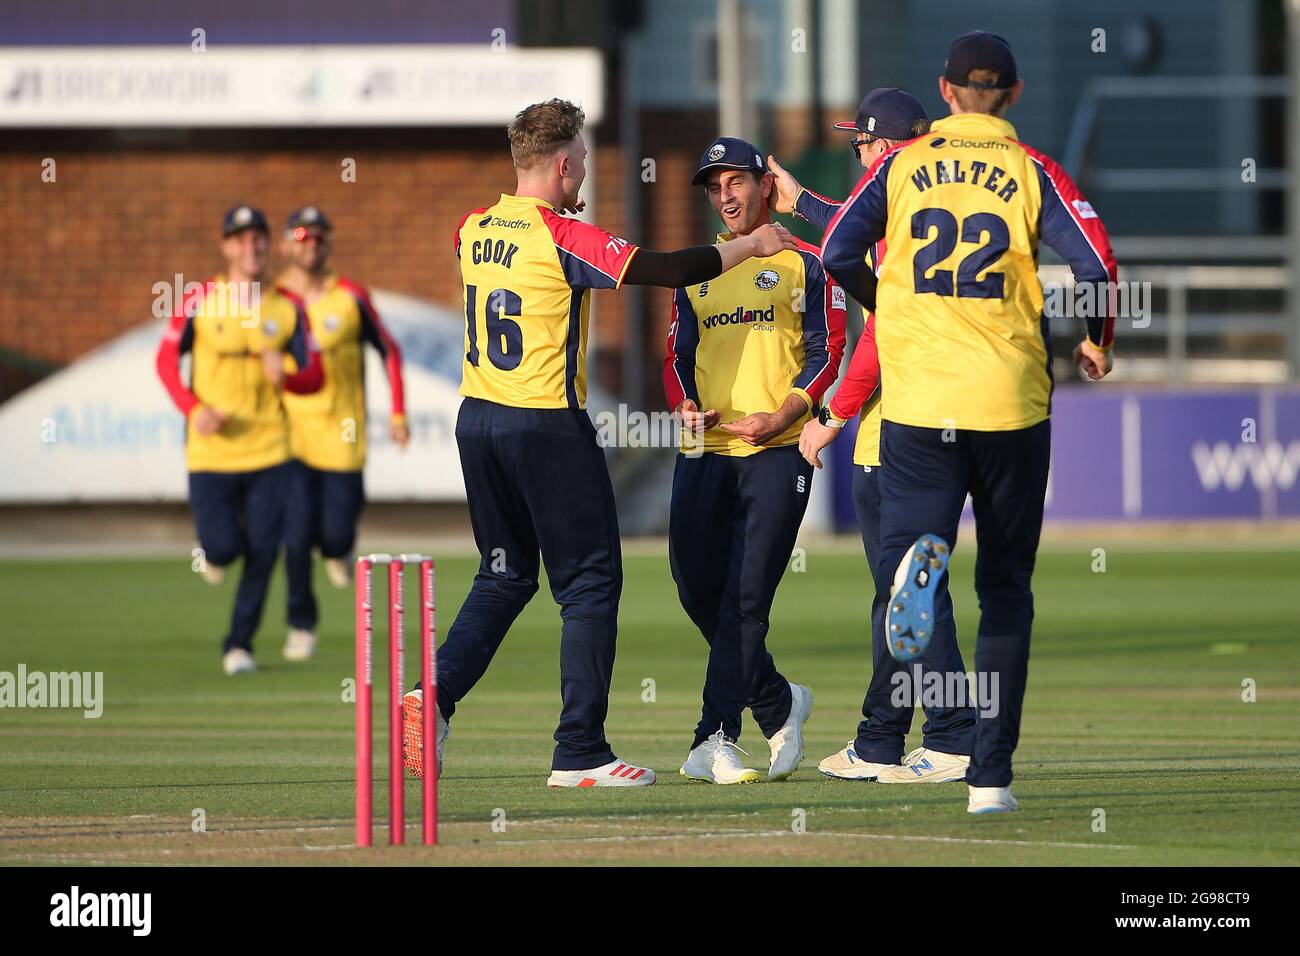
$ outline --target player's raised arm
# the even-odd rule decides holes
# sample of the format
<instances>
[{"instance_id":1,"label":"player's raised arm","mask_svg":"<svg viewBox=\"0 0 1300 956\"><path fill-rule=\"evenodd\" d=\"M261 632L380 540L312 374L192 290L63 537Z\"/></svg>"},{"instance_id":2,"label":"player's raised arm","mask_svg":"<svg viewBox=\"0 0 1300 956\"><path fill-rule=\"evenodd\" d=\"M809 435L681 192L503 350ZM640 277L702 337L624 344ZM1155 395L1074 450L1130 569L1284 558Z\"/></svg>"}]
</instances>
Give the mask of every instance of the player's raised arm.
<instances>
[{"instance_id":1,"label":"player's raised arm","mask_svg":"<svg viewBox=\"0 0 1300 956\"><path fill-rule=\"evenodd\" d=\"M862 168L869 168L882 153L929 131L930 120L922 104L913 95L902 89L881 87L866 94L854 119L837 122L832 127L837 131L850 134L849 145ZM792 213L825 231L843 204L805 188L770 155L767 163L774 177L773 208L778 212Z\"/></svg>"},{"instance_id":2,"label":"player's raised arm","mask_svg":"<svg viewBox=\"0 0 1300 956\"><path fill-rule=\"evenodd\" d=\"M876 276L866 258L873 245L884 236L888 201L886 187L889 170L897 153L885 153L864 175L858 186L833 219L825 235L821 252L822 263L828 275L837 282L868 311L875 311Z\"/></svg>"},{"instance_id":3,"label":"player's raised arm","mask_svg":"<svg viewBox=\"0 0 1300 956\"><path fill-rule=\"evenodd\" d=\"M624 280L628 284L676 288L694 285L715 278L749 258L772 256L786 249L793 250L798 248L793 235L780 224L769 223L760 227L750 234L721 243L691 247L667 253L641 249L629 267Z\"/></svg>"},{"instance_id":4,"label":"player's raised arm","mask_svg":"<svg viewBox=\"0 0 1300 956\"><path fill-rule=\"evenodd\" d=\"M772 208L778 213L791 213L825 230L842 204L803 187L792 174L783 168L773 156L768 155L768 167L774 178L774 186Z\"/></svg>"}]
</instances>

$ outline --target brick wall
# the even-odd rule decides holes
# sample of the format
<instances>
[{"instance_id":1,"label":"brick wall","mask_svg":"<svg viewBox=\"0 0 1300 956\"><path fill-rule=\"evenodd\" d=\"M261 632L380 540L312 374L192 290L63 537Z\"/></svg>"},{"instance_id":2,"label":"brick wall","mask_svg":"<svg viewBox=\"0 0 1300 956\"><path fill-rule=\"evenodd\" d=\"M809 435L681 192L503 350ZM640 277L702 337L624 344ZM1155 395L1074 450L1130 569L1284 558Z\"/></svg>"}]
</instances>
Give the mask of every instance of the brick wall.
<instances>
[{"instance_id":1,"label":"brick wall","mask_svg":"<svg viewBox=\"0 0 1300 956\"><path fill-rule=\"evenodd\" d=\"M222 267L216 241L222 213L244 201L261 207L276 228L291 209L309 202L320 205L336 224L334 266L363 283L458 307L461 293L450 239L461 214L514 188L513 173L501 131L492 130L8 131L0 147L0 219L7 225L0 233L0 399L151 317L155 285L181 273L186 281L204 279ZM628 201L640 202L641 235L627 238L664 251L711 239L718 225L705 199L688 184L699 154L717 130L714 113L652 113L642 116L642 156L629 158L638 174L644 157L656 159L656 182L638 183L636 196L625 196L624 157L607 123L596 151L597 223L626 235ZM609 390L621 388L621 355L626 339L625 305L617 292L593 293L600 355L591 374ZM670 294L648 289L643 297L646 364L644 401L659 404L658 370L670 309ZM347 156L356 159L356 183L342 182L340 162ZM42 159L56 160L56 182L42 182Z\"/></svg>"}]
</instances>

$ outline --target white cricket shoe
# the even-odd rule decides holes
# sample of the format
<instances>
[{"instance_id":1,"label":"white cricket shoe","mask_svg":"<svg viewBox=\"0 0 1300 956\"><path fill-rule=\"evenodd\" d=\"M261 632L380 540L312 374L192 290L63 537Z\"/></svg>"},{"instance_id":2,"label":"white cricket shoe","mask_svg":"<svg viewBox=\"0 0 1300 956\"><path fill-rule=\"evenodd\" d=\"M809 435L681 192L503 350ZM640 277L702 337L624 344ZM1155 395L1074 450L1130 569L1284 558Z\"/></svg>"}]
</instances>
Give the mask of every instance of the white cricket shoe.
<instances>
[{"instance_id":1,"label":"white cricket shoe","mask_svg":"<svg viewBox=\"0 0 1300 956\"><path fill-rule=\"evenodd\" d=\"M209 584L214 586L218 586L224 581L225 573L225 567L210 564L205 561L201 563L199 573L203 580Z\"/></svg>"},{"instance_id":2,"label":"white cricket shoe","mask_svg":"<svg viewBox=\"0 0 1300 956\"><path fill-rule=\"evenodd\" d=\"M895 769L900 765L864 761L855 751L855 741L850 740L844 749L822 760L818 768L823 775L837 779L852 780L876 780L881 771Z\"/></svg>"},{"instance_id":3,"label":"white cricket shoe","mask_svg":"<svg viewBox=\"0 0 1300 956\"><path fill-rule=\"evenodd\" d=\"M758 782L762 777L757 770L744 767L737 754L744 753L721 729L691 750L679 772L683 777L719 784L741 784Z\"/></svg>"},{"instance_id":4,"label":"white cricket shoe","mask_svg":"<svg viewBox=\"0 0 1300 956\"><path fill-rule=\"evenodd\" d=\"M803 724L808 720L812 709L813 696L807 687L791 683L792 701L791 711L785 723L768 741L771 749L771 759L768 776L769 783L786 779L797 770L805 752L802 731Z\"/></svg>"},{"instance_id":5,"label":"white cricket shoe","mask_svg":"<svg viewBox=\"0 0 1300 956\"><path fill-rule=\"evenodd\" d=\"M403 758L406 769L416 778L423 779L423 698L422 689L414 689L404 694L402 703L403 721ZM439 710L436 715L436 740L438 767L438 775L442 775L444 745L450 734L449 724Z\"/></svg>"},{"instance_id":6,"label":"white cricket shoe","mask_svg":"<svg viewBox=\"0 0 1300 956\"><path fill-rule=\"evenodd\" d=\"M626 787L642 787L652 785L656 779L655 771L616 759L606 764L589 770L553 770L548 778L547 786L553 788Z\"/></svg>"},{"instance_id":7,"label":"white cricket shoe","mask_svg":"<svg viewBox=\"0 0 1300 956\"><path fill-rule=\"evenodd\" d=\"M286 642L283 648L283 657L289 661L299 662L309 660L313 657L317 642L317 637L312 631L303 629L294 628L289 630Z\"/></svg>"},{"instance_id":8,"label":"white cricket shoe","mask_svg":"<svg viewBox=\"0 0 1300 956\"><path fill-rule=\"evenodd\" d=\"M232 676L243 673L254 673L257 669L253 656L246 649L236 648L224 653L222 664L225 674Z\"/></svg>"},{"instance_id":9,"label":"white cricket shoe","mask_svg":"<svg viewBox=\"0 0 1300 956\"><path fill-rule=\"evenodd\" d=\"M921 747L905 755L902 765L880 773L877 778L879 783L916 783L933 782L940 783L964 780L970 761L970 756L949 754Z\"/></svg>"},{"instance_id":10,"label":"white cricket shoe","mask_svg":"<svg viewBox=\"0 0 1300 956\"><path fill-rule=\"evenodd\" d=\"M353 563L347 558L325 558L324 563L326 575L331 584L337 589L346 589L350 587L353 579Z\"/></svg>"},{"instance_id":11,"label":"white cricket shoe","mask_svg":"<svg viewBox=\"0 0 1300 956\"><path fill-rule=\"evenodd\" d=\"M983 787L969 786L968 812L974 814L983 814L1009 812L1019 810L1019 803L1012 794L1009 787Z\"/></svg>"}]
</instances>

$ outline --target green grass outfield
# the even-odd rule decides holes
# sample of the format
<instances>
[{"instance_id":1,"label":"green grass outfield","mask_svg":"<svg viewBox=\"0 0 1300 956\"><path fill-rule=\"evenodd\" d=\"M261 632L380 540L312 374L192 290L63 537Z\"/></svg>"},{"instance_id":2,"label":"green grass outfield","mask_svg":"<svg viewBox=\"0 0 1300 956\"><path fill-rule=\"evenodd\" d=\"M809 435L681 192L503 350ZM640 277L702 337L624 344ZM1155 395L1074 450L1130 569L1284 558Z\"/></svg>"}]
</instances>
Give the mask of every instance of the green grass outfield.
<instances>
[{"instance_id":1,"label":"green grass outfield","mask_svg":"<svg viewBox=\"0 0 1300 956\"><path fill-rule=\"evenodd\" d=\"M220 672L218 646L235 583L209 588L182 561L0 562L0 671L103 671L105 704L99 720L66 710L0 710L0 862L14 864L107 863L835 863L888 864L1235 865L1300 863L1300 551L1211 550L1175 543L1166 550L1111 546L1105 573L1092 573L1091 543L1044 552L1036 578L1037 619L1015 788L1024 808L1017 814L977 818L966 814L964 784L891 786L824 780L815 765L852 736L869 668L864 560L849 547L812 552L803 573L788 573L777 598L769 644L783 673L812 687L816 698L804 766L790 782L725 788L686 782L676 774L697 717L706 646L680 609L663 554L629 555L608 732L620 756L655 767L661 781L645 790L551 791L544 786L558 706L558 612L544 589L507 638L487 678L462 705L454 722L442 792L443 845L357 851L352 844L352 708L341 700L353 657L351 595L322 586L321 653L311 664L282 662L283 577L278 574L259 644L260 674L233 680ZM969 545L952 563L959 625L969 667L976 614ZM439 623L448 627L469 584L473 563L462 556L439 562ZM386 808L383 737L376 735L377 821ZM741 743L764 768L768 747L750 722ZM419 783L408 782L407 804L414 840ZM1258 702L1242 702L1242 681L1256 681ZM656 701L642 702L644 679L655 681ZM194 811L201 809L207 832L193 832ZM1105 811L1105 832L1093 831L1096 810Z\"/></svg>"}]
</instances>

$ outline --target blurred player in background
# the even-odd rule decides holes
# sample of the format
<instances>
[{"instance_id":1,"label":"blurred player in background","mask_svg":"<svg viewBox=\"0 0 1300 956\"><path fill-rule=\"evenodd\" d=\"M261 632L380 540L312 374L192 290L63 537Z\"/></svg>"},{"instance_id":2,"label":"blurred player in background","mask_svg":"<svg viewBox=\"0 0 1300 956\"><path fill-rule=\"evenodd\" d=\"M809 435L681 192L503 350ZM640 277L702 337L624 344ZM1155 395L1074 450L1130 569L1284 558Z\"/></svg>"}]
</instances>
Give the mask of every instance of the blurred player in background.
<instances>
[{"instance_id":1,"label":"blurred player in background","mask_svg":"<svg viewBox=\"0 0 1300 956\"><path fill-rule=\"evenodd\" d=\"M879 596L889 588L878 583L872 602L871 623L873 669L856 738L818 765L823 774L840 779L873 780L888 783L956 781L964 778L973 741L975 714L969 703L933 702L924 706L927 720L922 729L922 746L902 756L917 694L906 694L903 702L895 701L899 673L907 671L915 687L926 687L927 674L936 673L946 686L966 686L966 670L957 642L950 598L936 608L934 637L922 658L908 666L890 655L884 636L885 601ZM818 453L840 434L848 420L862 412L853 457L853 498L870 570L874 577L880 559L880 391L874 315L867 314L846 375L831 401L822 407L819 418L804 425L799 447L809 462L821 467ZM883 87L866 94L854 120L835 124L835 129L853 134L850 144L860 164L867 168L893 147L929 131L930 121L920 101L904 90ZM804 189L772 159L776 180L778 211L791 211L825 229L841 204ZM869 251L871 265L878 274L885 254L885 243L879 240Z\"/></svg>"},{"instance_id":2,"label":"blurred player in background","mask_svg":"<svg viewBox=\"0 0 1300 956\"><path fill-rule=\"evenodd\" d=\"M230 210L223 219L221 247L227 270L185 297L170 321L157 353L156 367L163 384L187 420L186 449L191 507L203 556L199 567L206 581L219 585L227 566L241 556L244 560L229 631L223 642L223 669L230 675L256 670L251 645L260 620L268 584L281 543L291 473L288 425L281 392L310 394L322 387L323 369L301 301L293 294L264 283L269 243L266 219L257 209L243 204ZM181 355L193 353L190 384L181 381ZM282 358L287 351L295 361L297 371L286 372Z\"/></svg>"},{"instance_id":3,"label":"blurred player in background","mask_svg":"<svg viewBox=\"0 0 1300 956\"><path fill-rule=\"evenodd\" d=\"M742 765L737 748L743 710L748 707L771 747L768 780L784 780L796 770L804 752L802 730L814 700L808 687L791 683L778 672L766 644L771 606L792 552L811 492L812 468L798 453L799 431L837 375L844 348L846 304L844 292L827 281L817 249L799 241L797 249L746 262L705 283L675 289L663 378L667 399L686 429L673 476L669 538L670 565L683 607L710 645L702 712L682 776L720 784L757 782L761 774ZM769 200L774 183L760 152L750 142L722 136L705 152L694 176L728 231L718 235L718 243L749 234L771 222Z\"/></svg>"},{"instance_id":4,"label":"blurred player in background","mask_svg":"<svg viewBox=\"0 0 1300 956\"><path fill-rule=\"evenodd\" d=\"M562 709L548 785L555 787L638 787L654 783L655 772L617 759L604 735L622 582L621 551L613 491L603 453L585 408L589 288L618 288L624 283L678 287L710 280L749 257L773 255L796 244L786 229L769 225L729 242L664 253L641 249L597 227L559 215L583 206L578 194L586 175L582 109L566 101L552 100L525 108L507 127L518 180L516 193L465 214L453 240L464 285L466 349L456 434L480 566L471 589L438 655L438 760L456 706L483 675L513 622L538 589L539 551L563 620L560 657ZM418 689L405 696L406 766L419 776L423 769L419 743L423 693Z\"/></svg>"},{"instance_id":5,"label":"blurred player in background","mask_svg":"<svg viewBox=\"0 0 1300 956\"><path fill-rule=\"evenodd\" d=\"M887 153L875 163L832 221L823 243L824 266L865 307L875 309L882 382L881 558L876 581L892 580L885 623L891 654L906 661L923 652L934 630L935 610L946 604L948 554L968 492L973 501L978 547L975 580L981 611L974 666L991 693L980 705L967 781L971 813L1007 812L1019 808L1010 790L1013 752L1018 740L1033 614L1031 582L1042 520L1050 453L1051 350L1037 265L1040 240L1068 261L1078 286L1100 286L1099 314L1087 319L1087 335L1073 353L1090 378L1099 379L1110 370L1113 323L1105 284L1116 281L1116 265L1105 230L1095 211L1056 162L1020 142L1004 114L1024 90L1009 45L999 36L977 31L954 40L938 88L953 114L934 123L930 133ZM890 248L878 280L863 255L882 238Z\"/></svg>"},{"instance_id":6,"label":"blurred player in background","mask_svg":"<svg viewBox=\"0 0 1300 956\"><path fill-rule=\"evenodd\" d=\"M280 251L289 264L277 282L303 300L313 336L320 349L325 375L324 387L310 395L285 395L294 463L285 526L289 634L282 654L293 662L309 659L315 650L318 607L312 588L312 549L320 548L328 578L338 588L348 588L352 577L351 554L364 501L363 471L367 452L364 345L371 344L384 360L390 391L389 436L404 449L410 437L405 417L400 348L382 324L365 288L328 269L333 226L316 206L305 206L292 213L285 224Z\"/></svg>"}]
</instances>

